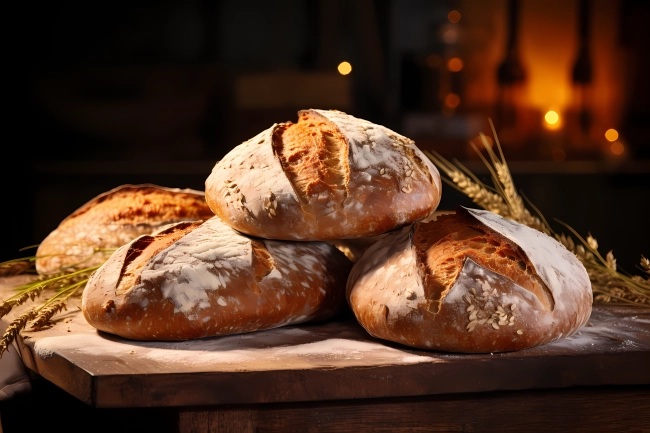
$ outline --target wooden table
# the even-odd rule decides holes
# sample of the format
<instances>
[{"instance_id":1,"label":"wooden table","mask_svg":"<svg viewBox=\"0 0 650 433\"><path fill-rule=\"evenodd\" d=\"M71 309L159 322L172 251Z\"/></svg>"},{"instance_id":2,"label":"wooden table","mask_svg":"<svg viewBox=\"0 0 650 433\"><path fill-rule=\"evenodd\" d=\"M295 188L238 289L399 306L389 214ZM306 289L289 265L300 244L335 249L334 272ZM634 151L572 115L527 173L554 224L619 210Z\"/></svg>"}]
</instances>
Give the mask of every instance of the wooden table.
<instances>
[{"instance_id":1,"label":"wooden table","mask_svg":"<svg viewBox=\"0 0 650 433\"><path fill-rule=\"evenodd\" d=\"M650 310L631 307L597 306L587 326L576 335L548 345L517 352L473 355L447 354L413 349L372 338L349 316L318 324L292 326L254 333L173 343L131 341L99 332L87 324L77 308L71 308L53 328L38 332L24 332L17 343L27 367L90 406L102 409L104 419L108 409L139 408L144 412L167 406L178 424L170 431L253 432L329 432L530 431L537 427L552 431L650 431Z\"/></svg>"}]
</instances>

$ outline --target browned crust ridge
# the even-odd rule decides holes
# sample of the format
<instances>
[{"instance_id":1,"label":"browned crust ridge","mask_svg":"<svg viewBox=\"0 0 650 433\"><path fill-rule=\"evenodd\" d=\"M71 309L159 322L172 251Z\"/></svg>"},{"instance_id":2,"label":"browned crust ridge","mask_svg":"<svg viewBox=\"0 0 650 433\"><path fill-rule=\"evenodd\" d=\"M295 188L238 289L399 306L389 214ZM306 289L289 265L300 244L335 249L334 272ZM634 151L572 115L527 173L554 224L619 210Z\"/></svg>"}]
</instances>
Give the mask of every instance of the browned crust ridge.
<instances>
[{"instance_id":1,"label":"browned crust ridge","mask_svg":"<svg viewBox=\"0 0 650 433\"><path fill-rule=\"evenodd\" d=\"M36 268L40 274L48 275L96 266L106 260L107 255L96 250L117 248L139 236L150 233L166 224L182 221L197 221L209 219L214 215L208 205L203 192L187 189L174 189L151 184L134 185L126 184L104 193L92 199L63 220L56 229L45 238L37 250Z\"/></svg>"}]
</instances>

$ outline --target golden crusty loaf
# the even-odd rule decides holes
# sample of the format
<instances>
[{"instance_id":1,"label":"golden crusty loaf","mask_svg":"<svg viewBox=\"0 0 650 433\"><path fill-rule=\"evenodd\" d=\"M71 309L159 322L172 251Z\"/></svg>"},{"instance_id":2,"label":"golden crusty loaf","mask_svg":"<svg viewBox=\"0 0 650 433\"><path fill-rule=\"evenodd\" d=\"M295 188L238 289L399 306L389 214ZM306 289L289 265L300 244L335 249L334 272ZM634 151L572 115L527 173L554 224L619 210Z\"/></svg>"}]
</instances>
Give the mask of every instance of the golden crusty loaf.
<instances>
[{"instance_id":1,"label":"golden crusty loaf","mask_svg":"<svg viewBox=\"0 0 650 433\"><path fill-rule=\"evenodd\" d=\"M209 219L214 215L207 204L203 192L189 189L167 188L150 184L123 185L100 195L88 202L62 221L58 227L46 237L37 250L36 270L43 275L53 274L76 268L86 268L101 264L106 258L106 254L96 253L97 249L109 249L119 247L141 235L150 233L167 224L180 221L193 221Z\"/></svg>"},{"instance_id":2,"label":"golden crusty loaf","mask_svg":"<svg viewBox=\"0 0 650 433\"><path fill-rule=\"evenodd\" d=\"M244 233L265 238L292 240L326 240L365 237L380 234L428 216L437 208L441 194L440 176L436 168L411 140L383 127L338 111L306 110L299 112L299 122L276 124L233 149L215 167L206 181L206 198L213 211L232 227Z\"/></svg>"},{"instance_id":3,"label":"golden crusty loaf","mask_svg":"<svg viewBox=\"0 0 650 433\"><path fill-rule=\"evenodd\" d=\"M248 332L327 318L333 315L345 302L345 284L352 264L339 250L324 242L292 242L257 239L240 234L215 217L203 223L178 223L162 229L158 233L142 236L122 247L91 277L83 293L82 310L87 321L97 329L131 339L148 340L178 340Z\"/></svg>"},{"instance_id":4,"label":"golden crusty loaf","mask_svg":"<svg viewBox=\"0 0 650 433\"><path fill-rule=\"evenodd\" d=\"M591 314L592 296L591 285L586 270L577 258L554 239L540 232L487 211L459 208L455 215L444 215L429 223L416 223L388 235L369 248L354 266L347 284L348 301L361 325L373 336L416 347L456 352L493 352L518 350L547 343L572 334L585 324Z\"/></svg>"}]
</instances>

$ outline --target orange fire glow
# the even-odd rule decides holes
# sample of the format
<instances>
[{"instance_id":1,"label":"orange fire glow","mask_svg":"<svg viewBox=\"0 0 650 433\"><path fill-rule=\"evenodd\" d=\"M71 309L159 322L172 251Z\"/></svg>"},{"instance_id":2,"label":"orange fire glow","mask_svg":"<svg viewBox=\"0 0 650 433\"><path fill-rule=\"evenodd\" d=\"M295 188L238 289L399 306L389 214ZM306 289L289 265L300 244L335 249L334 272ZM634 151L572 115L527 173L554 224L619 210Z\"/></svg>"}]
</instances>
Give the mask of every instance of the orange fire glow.
<instances>
[{"instance_id":1,"label":"orange fire glow","mask_svg":"<svg viewBox=\"0 0 650 433\"><path fill-rule=\"evenodd\" d=\"M545 115L545 119L548 124L553 125L557 124L559 120L559 116L557 112L550 110L552 111L548 111Z\"/></svg>"},{"instance_id":2,"label":"orange fire glow","mask_svg":"<svg viewBox=\"0 0 650 433\"><path fill-rule=\"evenodd\" d=\"M447 64L448 69L452 72L458 72L462 70L464 65L462 60L458 57L454 57L450 59L449 60Z\"/></svg>"},{"instance_id":3,"label":"orange fire glow","mask_svg":"<svg viewBox=\"0 0 650 433\"><path fill-rule=\"evenodd\" d=\"M461 14L456 10L453 10L448 13L448 19L451 23L455 23L459 22L461 18Z\"/></svg>"},{"instance_id":4,"label":"orange fire glow","mask_svg":"<svg viewBox=\"0 0 650 433\"><path fill-rule=\"evenodd\" d=\"M608 141L613 142L615 142L619 137L619 136L618 132L614 129L608 129L605 133L605 137Z\"/></svg>"},{"instance_id":5,"label":"orange fire glow","mask_svg":"<svg viewBox=\"0 0 650 433\"><path fill-rule=\"evenodd\" d=\"M616 141L612 143L610 147L610 151L615 155L620 155L624 153L625 149L624 145L620 142Z\"/></svg>"},{"instance_id":6,"label":"orange fire glow","mask_svg":"<svg viewBox=\"0 0 650 433\"><path fill-rule=\"evenodd\" d=\"M546 128L552 130L559 129L561 125L561 120L559 115L558 112L557 112L553 110L549 110L545 115L544 117L545 123Z\"/></svg>"},{"instance_id":7,"label":"orange fire glow","mask_svg":"<svg viewBox=\"0 0 650 433\"><path fill-rule=\"evenodd\" d=\"M457 108L460 103L460 98L457 94L453 93L449 93L445 98L445 105L450 108Z\"/></svg>"}]
</instances>

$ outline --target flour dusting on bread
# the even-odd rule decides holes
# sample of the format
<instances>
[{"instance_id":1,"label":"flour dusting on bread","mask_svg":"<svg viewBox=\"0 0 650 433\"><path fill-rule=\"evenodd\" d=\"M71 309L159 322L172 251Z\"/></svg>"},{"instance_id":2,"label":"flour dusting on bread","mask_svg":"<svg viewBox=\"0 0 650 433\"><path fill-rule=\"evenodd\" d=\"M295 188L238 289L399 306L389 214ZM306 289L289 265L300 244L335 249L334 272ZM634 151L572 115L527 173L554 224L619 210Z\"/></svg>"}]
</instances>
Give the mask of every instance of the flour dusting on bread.
<instances>
[{"instance_id":1,"label":"flour dusting on bread","mask_svg":"<svg viewBox=\"0 0 650 433\"><path fill-rule=\"evenodd\" d=\"M268 239L293 240L327 240L357 238L377 235L398 228L429 215L435 210L440 200L441 188L440 176L436 168L417 147L413 141L386 128L338 111L305 110L299 112L299 122L276 124L252 139L236 147L217 163L206 181L206 197L213 211L232 227L243 233Z\"/></svg>"},{"instance_id":2,"label":"flour dusting on bread","mask_svg":"<svg viewBox=\"0 0 650 433\"><path fill-rule=\"evenodd\" d=\"M196 308L205 308L209 306L207 292L219 290L231 281L242 277L242 274L252 268L252 249L250 240L237 234L217 219L213 218L188 234L152 259L141 273L140 283L133 288L137 290L141 285L152 284L154 280L162 279L161 288L164 298L171 299L178 311L188 314ZM227 298L220 302L228 302Z\"/></svg>"},{"instance_id":3,"label":"flour dusting on bread","mask_svg":"<svg viewBox=\"0 0 650 433\"><path fill-rule=\"evenodd\" d=\"M160 340L177 340L247 332L326 318L337 312L344 299L343 289L351 264L335 247L323 242L281 242L246 237L223 223L217 216L201 224L187 223L173 225L157 233L139 238L119 250L91 278L83 294L82 308L87 321L98 329L133 339ZM112 300L111 308L103 308L107 300Z\"/></svg>"},{"instance_id":4,"label":"flour dusting on bread","mask_svg":"<svg viewBox=\"0 0 650 433\"><path fill-rule=\"evenodd\" d=\"M559 242L547 235L529 227L504 218L491 212L473 209L466 209L472 216L488 227L516 243L526 254L534 266L537 273L552 293L555 300L556 308L572 308L577 303L582 303L586 299L592 299L591 284L586 270L580 261ZM576 290L580 287L586 287L590 290ZM577 319L582 322L589 316Z\"/></svg>"},{"instance_id":5,"label":"flour dusting on bread","mask_svg":"<svg viewBox=\"0 0 650 433\"><path fill-rule=\"evenodd\" d=\"M575 265L577 258L563 256L560 244L548 236L511 221L501 222L502 218L486 212L458 209L455 215L445 215L430 223L417 223L412 227L390 233L368 249L354 265L347 283L348 301L361 325L373 336L417 347L460 352L494 352L516 350L547 343L572 334L585 324L591 312L591 287L584 267ZM555 280L543 276L555 275Z\"/></svg>"}]
</instances>

